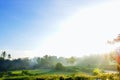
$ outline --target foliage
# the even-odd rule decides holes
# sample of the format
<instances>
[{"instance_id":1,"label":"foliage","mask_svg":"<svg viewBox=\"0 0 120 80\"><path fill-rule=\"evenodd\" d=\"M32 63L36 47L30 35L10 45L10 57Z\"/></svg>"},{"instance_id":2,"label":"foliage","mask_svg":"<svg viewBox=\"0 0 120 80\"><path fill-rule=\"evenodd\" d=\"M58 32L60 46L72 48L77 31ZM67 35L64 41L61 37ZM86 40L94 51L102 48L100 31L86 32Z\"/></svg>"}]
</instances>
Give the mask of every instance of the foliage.
<instances>
[{"instance_id":1,"label":"foliage","mask_svg":"<svg viewBox=\"0 0 120 80\"><path fill-rule=\"evenodd\" d=\"M3 51L1 55L4 60L6 56L6 51Z\"/></svg>"},{"instance_id":2,"label":"foliage","mask_svg":"<svg viewBox=\"0 0 120 80\"><path fill-rule=\"evenodd\" d=\"M65 66L72 66L74 65L70 65L68 62L67 64L68 60L72 61L72 63L74 62L73 57L69 58L66 58L62 57L58 58L55 56L50 56L46 55L46 56L34 58L33 59L25 58L11 59L13 60L0 58L0 71L4 71L15 70L20 70L35 69L41 69L43 68L48 69L52 69L57 65L55 64L60 63ZM76 65L73 66L78 66L82 68L81 70L84 71L88 72L92 70L91 69L95 68L96 67L104 69L115 70L115 67L112 67L114 66L109 64L110 61L111 60L106 57L102 57L105 55L91 55L89 56L85 56L80 58L76 58L74 57L76 61L75 60L76 64ZM70 71L74 70L73 71L76 69L69 69L69 71L72 70Z\"/></svg>"},{"instance_id":3,"label":"foliage","mask_svg":"<svg viewBox=\"0 0 120 80\"><path fill-rule=\"evenodd\" d=\"M75 57L71 57L67 59L67 62L71 64L72 65L75 63L76 59Z\"/></svg>"},{"instance_id":4,"label":"foliage","mask_svg":"<svg viewBox=\"0 0 120 80\"><path fill-rule=\"evenodd\" d=\"M119 75L117 74L112 74L106 73L108 74L102 73L101 74L101 75L92 76L84 73L75 73L69 74L69 72L65 73L64 72L63 70L63 74L59 73L59 70L57 75L56 72L51 73L47 72L46 74L42 74L34 75L33 76L29 75L16 76L12 76L6 77L5 75L2 79L1 77L0 80L99 80L97 79L104 80L120 80ZM28 71L29 73L29 70ZM75 75L72 75L73 74Z\"/></svg>"},{"instance_id":5,"label":"foliage","mask_svg":"<svg viewBox=\"0 0 120 80\"><path fill-rule=\"evenodd\" d=\"M102 72L103 71L98 68L95 68L93 71L93 75L100 75Z\"/></svg>"},{"instance_id":6,"label":"foliage","mask_svg":"<svg viewBox=\"0 0 120 80\"><path fill-rule=\"evenodd\" d=\"M63 65L61 64L63 63L57 63L55 67L56 70L64 70L65 69Z\"/></svg>"},{"instance_id":7,"label":"foliage","mask_svg":"<svg viewBox=\"0 0 120 80\"><path fill-rule=\"evenodd\" d=\"M113 57L111 57L114 62L115 60L115 62L117 65L117 69L120 74L120 47L119 47L115 49L117 50L114 51L114 55L113 53L112 56ZM109 41L109 45L110 44L113 43L111 44L119 43L120 41L120 34L118 34L118 36L111 41ZM111 56L111 55L110 55L110 56Z\"/></svg>"},{"instance_id":8,"label":"foliage","mask_svg":"<svg viewBox=\"0 0 120 80\"><path fill-rule=\"evenodd\" d=\"M111 64L109 63L111 60L109 56L108 55L108 54L97 55L93 55L85 56L79 58L73 57L68 58L62 57L58 57L57 59L57 56L54 56L46 55L42 57L36 57L31 59L27 58L21 58L15 59L11 59L11 54L8 54L8 57L9 58L3 58L3 53L4 53L4 56L7 55L7 54L4 50L1 55L2 55L0 58L0 71L5 72L3 71L19 70L37 69L44 69L42 68L49 69L53 69L55 68L57 63L61 63L64 66L79 66L83 69L80 70L87 72L88 72L92 71L90 70L96 67L100 68L105 69L115 70L115 67L111 66ZM67 69L70 71L79 71L79 69Z\"/></svg>"},{"instance_id":9,"label":"foliage","mask_svg":"<svg viewBox=\"0 0 120 80\"><path fill-rule=\"evenodd\" d=\"M29 72L26 70L22 70L22 74L25 75L29 75Z\"/></svg>"}]
</instances>

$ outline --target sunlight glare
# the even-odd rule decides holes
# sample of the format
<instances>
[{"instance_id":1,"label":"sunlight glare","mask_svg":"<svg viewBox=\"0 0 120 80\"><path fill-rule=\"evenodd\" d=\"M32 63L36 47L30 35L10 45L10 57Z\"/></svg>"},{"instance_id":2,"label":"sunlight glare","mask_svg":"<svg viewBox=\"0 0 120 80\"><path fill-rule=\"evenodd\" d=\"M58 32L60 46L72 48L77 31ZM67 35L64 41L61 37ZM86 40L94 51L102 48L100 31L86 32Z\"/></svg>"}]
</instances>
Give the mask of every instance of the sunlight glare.
<instances>
[{"instance_id":1,"label":"sunlight glare","mask_svg":"<svg viewBox=\"0 0 120 80\"><path fill-rule=\"evenodd\" d=\"M120 1L114 1L106 3L105 3L98 5L93 6L93 5L88 7L82 8L81 8L73 15L59 24L59 32L49 37L45 44L43 45L43 49L47 50L51 50L52 51L51 55L66 56L78 56L85 55L93 53L103 53L111 51L114 49L114 45L111 45L107 44L107 40L112 39L118 34L119 34L119 30L120 22L119 24L120 18Z\"/></svg>"}]
</instances>

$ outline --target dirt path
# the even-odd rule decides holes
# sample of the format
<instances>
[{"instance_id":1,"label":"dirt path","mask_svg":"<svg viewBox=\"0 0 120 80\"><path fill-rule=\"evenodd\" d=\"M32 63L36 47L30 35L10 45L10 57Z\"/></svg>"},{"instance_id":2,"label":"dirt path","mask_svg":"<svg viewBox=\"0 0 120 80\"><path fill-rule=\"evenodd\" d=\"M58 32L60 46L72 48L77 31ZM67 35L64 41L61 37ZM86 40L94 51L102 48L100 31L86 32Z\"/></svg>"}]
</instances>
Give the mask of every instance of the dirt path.
<instances>
[{"instance_id":1,"label":"dirt path","mask_svg":"<svg viewBox=\"0 0 120 80\"><path fill-rule=\"evenodd\" d=\"M107 70L104 71L107 73L119 73L117 71Z\"/></svg>"}]
</instances>

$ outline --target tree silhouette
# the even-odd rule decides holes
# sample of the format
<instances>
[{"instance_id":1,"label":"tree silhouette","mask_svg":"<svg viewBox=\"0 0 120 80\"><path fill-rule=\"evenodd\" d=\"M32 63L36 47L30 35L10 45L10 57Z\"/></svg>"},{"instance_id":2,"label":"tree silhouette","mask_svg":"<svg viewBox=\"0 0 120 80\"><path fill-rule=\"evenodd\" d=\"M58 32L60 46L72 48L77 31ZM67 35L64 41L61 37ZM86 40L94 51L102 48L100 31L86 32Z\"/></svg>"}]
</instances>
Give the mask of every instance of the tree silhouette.
<instances>
[{"instance_id":1,"label":"tree silhouette","mask_svg":"<svg viewBox=\"0 0 120 80\"><path fill-rule=\"evenodd\" d=\"M8 59L11 59L11 54L8 54Z\"/></svg>"},{"instance_id":2,"label":"tree silhouette","mask_svg":"<svg viewBox=\"0 0 120 80\"><path fill-rule=\"evenodd\" d=\"M4 60L6 56L6 51L3 51L1 55Z\"/></svg>"}]
</instances>

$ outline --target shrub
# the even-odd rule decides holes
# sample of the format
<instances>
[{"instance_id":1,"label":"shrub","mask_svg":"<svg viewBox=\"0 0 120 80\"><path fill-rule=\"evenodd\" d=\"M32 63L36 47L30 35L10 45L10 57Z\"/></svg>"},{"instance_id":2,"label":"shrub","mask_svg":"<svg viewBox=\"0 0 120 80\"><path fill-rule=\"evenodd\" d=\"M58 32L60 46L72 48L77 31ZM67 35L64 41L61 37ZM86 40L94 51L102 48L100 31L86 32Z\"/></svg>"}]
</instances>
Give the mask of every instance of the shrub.
<instances>
[{"instance_id":1,"label":"shrub","mask_svg":"<svg viewBox=\"0 0 120 80\"><path fill-rule=\"evenodd\" d=\"M102 72L99 68L95 68L93 71L93 75L98 75L102 73Z\"/></svg>"},{"instance_id":2,"label":"shrub","mask_svg":"<svg viewBox=\"0 0 120 80\"><path fill-rule=\"evenodd\" d=\"M12 76L12 72L8 71L7 74L8 76Z\"/></svg>"},{"instance_id":3,"label":"shrub","mask_svg":"<svg viewBox=\"0 0 120 80\"><path fill-rule=\"evenodd\" d=\"M64 77L61 76L59 79L60 80L64 80Z\"/></svg>"},{"instance_id":4,"label":"shrub","mask_svg":"<svg viewBox=\"0 0 120 80\"><path fill-rule=\"evenodd\" d=\"M56 70L64 70L64 65L63 67L62 63L57 63L55 67Z\"/></svg>"},{"instance_id":5,"label":"shrub","mask_svg":"<svg viewBox=\"0 0 120 80\"><path fill-rule=\"evenodd\" d=\"M4 73L3 75L3 72L0 72L0 78L3 77Z\"/></svg>"},{"instance_id":6,"label":"shrub","mask_svg":"<svg viewBox=\"0 0 120 80\"><path fill-rule=\"evenodd\" d=\"M28 77L5 77L7 78L3 78L3 80L30 80L30 78Z\"/></svg>"},{"instance_id":7,"label":"shrub","mask_svg":"<svg viewBox=\"0 0 120 80\"><path fill-rule=\"evenodd\" d=\"M43 78L36 78L36 80L46 80Z\"/></svg>"},{"instance_id":8,"label":"shrub","mask_svg":"<svg viewBox=\"0 0 120 80\"><path fill-rule=\"evenodd\" d=\"M30 74L27 70L23 70L22 73L24 75L30 75Z\"/></svg>"}]
</instances>

